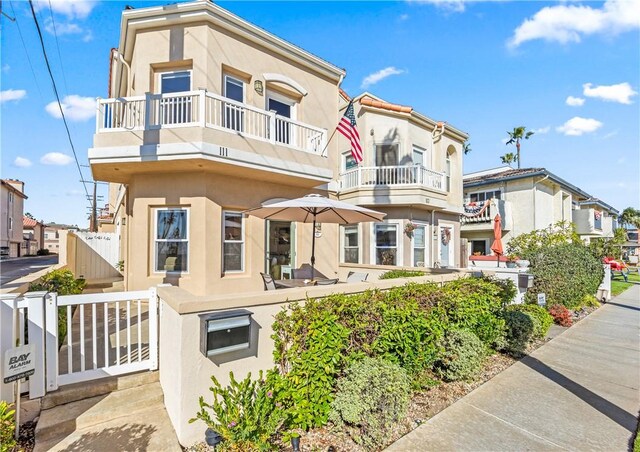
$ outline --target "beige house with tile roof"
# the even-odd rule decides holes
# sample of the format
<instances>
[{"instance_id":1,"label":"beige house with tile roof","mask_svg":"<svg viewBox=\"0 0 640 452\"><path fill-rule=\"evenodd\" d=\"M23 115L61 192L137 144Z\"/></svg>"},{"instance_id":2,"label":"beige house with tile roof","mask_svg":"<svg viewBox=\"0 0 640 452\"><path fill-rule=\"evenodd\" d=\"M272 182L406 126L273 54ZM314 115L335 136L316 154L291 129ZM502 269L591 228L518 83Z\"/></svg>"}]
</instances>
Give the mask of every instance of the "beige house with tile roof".
<instances>
[{"instance_id":1,"label":"beige house with tile roof","mask_svg":"<svg viewBox=\"0 0 640 452\"><path fill-rule=\"evenodd\" d=\"M23 239L23 224L22 220L24 211L24 202L27 198L24 192L24 182L14 179L2 179L0 187L0 257L19 257L22 253L21 246Z\"/></svg>"}]
</instances>

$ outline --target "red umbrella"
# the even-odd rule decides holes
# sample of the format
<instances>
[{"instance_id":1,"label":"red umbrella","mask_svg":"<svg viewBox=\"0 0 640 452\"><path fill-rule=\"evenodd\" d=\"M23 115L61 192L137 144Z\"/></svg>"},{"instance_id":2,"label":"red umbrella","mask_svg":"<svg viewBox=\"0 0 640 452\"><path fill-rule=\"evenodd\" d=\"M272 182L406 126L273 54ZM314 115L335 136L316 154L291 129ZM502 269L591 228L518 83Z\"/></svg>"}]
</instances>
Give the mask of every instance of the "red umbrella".
<instances>
[{"instance_id":1,"label":"red umbrella","mask_svg":"<svg viewBox=\"0 0 640 452\"><path fill-rule=\"evenodd\" d=\"M497 214L494 219L494 241L490 249L497 255L497 266L499 266L499 262L500 256L504 254L503 246L501 239L502 234L501 223L501 219L500 214Z\"/></svg>"}]
</instances>

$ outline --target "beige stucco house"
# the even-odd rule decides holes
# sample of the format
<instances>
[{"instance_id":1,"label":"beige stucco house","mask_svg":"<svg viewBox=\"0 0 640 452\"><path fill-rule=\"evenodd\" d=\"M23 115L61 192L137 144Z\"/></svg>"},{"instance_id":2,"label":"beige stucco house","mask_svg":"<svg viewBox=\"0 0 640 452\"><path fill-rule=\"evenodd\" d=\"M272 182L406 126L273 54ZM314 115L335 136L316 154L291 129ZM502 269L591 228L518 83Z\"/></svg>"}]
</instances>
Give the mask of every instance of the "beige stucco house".
<instances>
[{"instance_id":1,"label":"beige stucco house","mask_svg":"<svg viewBox=\"0 0 640 452\"><path fill-rule=\"evenodd\" d=\"M27 197L24 192L24 182L14 179L2 179L0 186L0 257L19 257L21 254L21 244L23 240L23 225L24 201Z\"/></svg>"},{"instance_id":2,"label":"beige stucco house","mask_svg":"<svg viewBox=\"0 0 640 452\"><path fill-rule=\"evenodd\" d=\"M411 267L458 267L460 263L460 214L462 210L462 146L469 135L448 124L435 121L407 106L390 103L366 92L353 99L357 123L363 149L363 162L358 166L351 154L349 141L340 135L339 144L340 161L338 193L341 200L375 209L387 213L383 223L376 224L368 223L341 227L340 244L340 258L342 263L355 263L375 265L393 265ZM342 91L341 101L343 112L351 99Z\"/></svg>"},{"instance_id":3,"label":"beige stucco house","mask_svg":"<svg viewBox=\"0 0 640 452\"><path fill-rule=\"evenodd\" d=\"M28 254L32 255L36 254L39 250L44 248L44 239L45 225L40 221L24 216L23 219L23 241L21 245L22 249L22 254Z\"/></svg>"},{"instance_id":4,"label":"beige stucco house","mask_svg":"<svg viewBox=\"0 0 640 452\"><path fill-rule=\"evenodd\" d=\"M490 249L493 239L493 220L497 213L501 214L503 234L503 244L507 244L510 239L524 233L546 228L562 221L574 223L577 232L586 243L592 238L613 236L613 232L617 225L618 211L604 202L594 198L590 194L543 168L532 168L514 169L508 166L466 174L464 178L464 194L465 210L472 213L487 203L487 208L478 215L462 218L462 237L469 240L469 254L491 255Z\"/></svg>"},{"instance_id":5,"label":"beige stucco house","mask_svg":"<svg viewBox=\"0 0 640 452\"><path fill-rule=\"evenodd\" d=\"M313 192L331 196L328 185L335 180L338 161L337 141L328 142L328 131L334 129L339 119L338 88L345 71L247 22L209 1L196 2L123 11L120 42L112 57L109 99L98 100L97 129L89 156L94 178L117 185L112 192L115 230L121 239L127 289L145 288L162 283L171 283L196 294L254 291L263 288L260 273L310 262L312 226L283 222L269 222L241 214L245 210L274 199L293 198ZM317 242L317 268L328 277L337 273L338 251L338 227L324 224Z\"/></svg>"}]
</instances>

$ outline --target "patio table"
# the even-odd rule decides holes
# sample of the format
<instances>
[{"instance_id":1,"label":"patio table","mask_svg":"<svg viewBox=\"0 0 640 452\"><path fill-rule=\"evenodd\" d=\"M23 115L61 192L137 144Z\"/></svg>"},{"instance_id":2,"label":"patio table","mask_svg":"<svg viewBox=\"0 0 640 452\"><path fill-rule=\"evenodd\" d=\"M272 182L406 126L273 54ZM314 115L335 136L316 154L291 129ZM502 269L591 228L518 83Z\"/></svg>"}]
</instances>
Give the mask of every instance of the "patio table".
<instances>
[{"instance_id":1,"label":"patio table","mask_svg":"<svg viewBox=\"0 0 640 452\"><path fill-rule=\"evenodd\" d=\"M280 280L274 280L277 289L285 288L308 287L317 285L317 280L312 281L308 279L284 279Z\"/></svg>"}]
</instances>

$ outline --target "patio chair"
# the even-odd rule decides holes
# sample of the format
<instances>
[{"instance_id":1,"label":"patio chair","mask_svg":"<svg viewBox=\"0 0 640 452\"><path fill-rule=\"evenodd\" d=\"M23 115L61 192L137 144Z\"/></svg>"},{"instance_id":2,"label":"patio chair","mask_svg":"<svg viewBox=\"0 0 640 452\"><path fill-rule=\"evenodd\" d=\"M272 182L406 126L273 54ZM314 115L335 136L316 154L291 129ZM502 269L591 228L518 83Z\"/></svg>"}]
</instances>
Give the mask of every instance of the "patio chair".
<instances>
[{"instance_id":1,"label":"patio chair","mask_svg":"<svg viewBox=\"0 0 640 452\"><path fill-rule=\"evenodd\" d=\"M312 275L312 268L310 264L302 264L300 268L296 269L292 269L292 275L293 279L329 279L317 269L313 269L313 278Z\"/></svg>"},{"instance_id":2,"label":"patio chair","mask_svg":"<svg viewBox=\"0 0 640 452\"><path fill-rule=\"evenodd\" d=\"M320 279L316 280L316 285L320 286L321 285L334 285L338 283L338 278L334 278L336 279Z\"/></svg>"},{"instance_id":3,"label":"patio chair","mask_svg":"<svg viewBox=\"0 0 640 452\"><path fill-rule=\"evenodd\" d=\"M350 271L348 274L346 281L347 283L362 282L366 281L368 277L368 273L358 272L354 272Z\"/></svg>"},{"instance_id":4,"label":"patio chair","mask_svg":"<svg viewBox=\"0 0 640 452\"><path fill-rule=\"evenodd\" d=\"M267 291L272 290L276 290L277 288L273 278L269 275L261 272L260 274L263 280L264 285L264 289Z\"/></svg>"}]
</instances>

